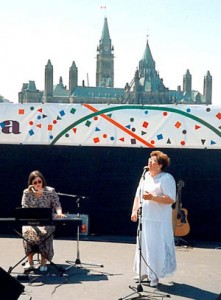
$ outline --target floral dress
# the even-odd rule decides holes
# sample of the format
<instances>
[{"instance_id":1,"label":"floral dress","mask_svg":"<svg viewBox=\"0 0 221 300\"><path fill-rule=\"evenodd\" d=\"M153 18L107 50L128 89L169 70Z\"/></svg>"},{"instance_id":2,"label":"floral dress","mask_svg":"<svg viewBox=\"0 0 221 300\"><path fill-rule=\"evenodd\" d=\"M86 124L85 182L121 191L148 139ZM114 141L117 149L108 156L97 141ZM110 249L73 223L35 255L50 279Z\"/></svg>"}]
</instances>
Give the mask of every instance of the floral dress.
<instances>
[{"instance_id":1,"label":"floral dress","mask_svg":"<svg viewBox=\"0 0 221 300\"><path fill-rule=\"evenodd\" d=\"M55 226L22 226L22 234L24 238L23 243L26 256L34 252L38 252L49 261L51 261L53 257L54 253L53 246L53 233L55 230ZM37 207L44 208L51 208L56 211L57 209L61 207L60 201L58 196L54 188L46 186L41 197L37 198L33 192L29 192L27 188L23 192L22 201L21 203L24 208L28 207L33 208ZM37 246L38 251L35 250Z\"/></svg>"}]
</instances>

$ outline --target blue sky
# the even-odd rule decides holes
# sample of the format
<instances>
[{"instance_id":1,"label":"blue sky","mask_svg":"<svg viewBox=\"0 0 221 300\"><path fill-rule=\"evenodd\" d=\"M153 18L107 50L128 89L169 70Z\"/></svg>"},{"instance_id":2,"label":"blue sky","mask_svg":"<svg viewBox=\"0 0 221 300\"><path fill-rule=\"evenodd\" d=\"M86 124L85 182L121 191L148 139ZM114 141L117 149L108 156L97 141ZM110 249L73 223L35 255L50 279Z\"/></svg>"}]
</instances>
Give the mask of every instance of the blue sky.
<instances>
[{"instance_id":1,"label":"blue sky","mask_svg":"<svg viewBox=\"0 0 221 300\"><path fill-rule=\"evenodd\" d=\"M192 76L192 88L203 93L203 79L209 69L213 79L213 104L221 106L221 96L220 92L221 82L221 0L215 0L110 0L103 1L91 0L83 0L79 1L69 0L0 0L0 94L6 98L16 103L18 102L18 92L22 89L22 84L31 80L35 81L37 89L44 90L44 68L49 58L54 66L54 84L59 83L59 77L62 76L64 85L68 85L68 73L71 65L74 60L78 68L79 80L79 85L89 77L89 86L95 86L96 66L96 50L102 31L105 16L107 17L111 39L114 46L115 64L115 87L124 87L126 83L131 81L145 49L147 35L156 67L166 86L170 89L176 89L178 85L182 86L183 76L188 68Z\"/></svg>"}]
</instances>

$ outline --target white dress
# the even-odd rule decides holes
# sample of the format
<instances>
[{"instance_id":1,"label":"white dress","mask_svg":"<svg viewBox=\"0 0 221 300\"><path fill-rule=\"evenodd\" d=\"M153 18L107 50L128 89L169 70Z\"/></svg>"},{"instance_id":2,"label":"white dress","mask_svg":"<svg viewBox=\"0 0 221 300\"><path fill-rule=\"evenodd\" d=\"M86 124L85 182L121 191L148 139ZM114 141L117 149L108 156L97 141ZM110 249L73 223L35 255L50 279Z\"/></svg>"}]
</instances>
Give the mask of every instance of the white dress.
<instances>
[{"instance_id":1,"label":"white dress","mask_svg":"<svg viewBox=\"0 0 221 300\"><path fill-rule=\"evenodd\" d=\"M163 204L153 201L141 199L144 191L146 191L158 196L163 195L167 195L175 201L176 195L176 184L173 176L168 173L162 172L156 176L152 177L148 171L145 175L145 179L141 178L140 182L137 189L136 196L139 197L140 202L140 206L142 206L142 212L140 220L141 225L138 229L137 242L134 265L134 271L139 274L140 267L141 265L141 275L147 275L150 280L162 278L172 275L176 269L176 260L172 220L172 208L171 204Z\"/></svg>"}]
</instances>

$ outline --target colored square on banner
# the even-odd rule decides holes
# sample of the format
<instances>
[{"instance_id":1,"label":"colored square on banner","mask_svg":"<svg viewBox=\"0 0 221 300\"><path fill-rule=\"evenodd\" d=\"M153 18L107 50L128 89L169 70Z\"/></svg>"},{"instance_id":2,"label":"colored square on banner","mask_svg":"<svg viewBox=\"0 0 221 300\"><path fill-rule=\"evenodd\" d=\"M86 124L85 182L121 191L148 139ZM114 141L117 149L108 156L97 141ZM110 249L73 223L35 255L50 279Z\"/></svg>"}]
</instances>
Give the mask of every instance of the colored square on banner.
<instances>
[{"instance_id":1,"label":"colored square on banner","mask_svg":"<svg viewBox=\"0 0 221 300\"><path fill-rule=\"evenodd\" d=\"M158 134L160 135L157 135L157 139L159 140L163 139L163 135L162 134Z\"/></svg>"},{"instance_id":2,"label":"colored square on banner","mask_svg":"<svg viewBox=\"0 0 221 300\"><path fill-rule=\"evenodd\" d=\"M133 144L131 145L136 144L136 139L131 139L131 144Z\"/></svg>"},{"instance_id":3,"label":"colored square on banner","mask_svg":"<svg viewBox=\"0 0 221 300\"><path fill-rule=\"evenodd\" d=\"M23 115L24 113L24 109L19 109L18 114Z\"/></svg>"},{"instance_id":4,"label":"colored square on banner","mask_svg":"<svg viewBox=\"0 0 221 300\"><path fill-rule=\"evenodd\" d=\"M88 121L84 124L88 127L90 127L91 123L92 122Z\"/></svg>"},{"instance_id":5,"label":"colored square on banner","mask_svg":"<svg viewBox=\"0 0 221 300\"><path fill-rule=\"evenodd\" d=\"M217 113L216 117L220 120L221 118L221 113L219 113L221 112Z\"/></svg>"},{"instance_id":6,"label":"colored square on banner","mask_svg":"<svg viewBox=\"0 0 221 300\"><path fill-rule=\"evenodd\" d=\"M29 132L30 136L34 135L34 131L31 129Z\"/></svg>"},{"instance_id":7,"label":"colored square on banner","mask_svg":"<svg viewBox=\"0 0 221 300\"><path fill-rule=\"evenodd\" d=\"M65 115L65 111L63 109L61 112L60 110L60 115L63 116Z\"/></svg>"},{"instance_id":8,"label":"colored square on banner","mask_svg":"<svg viewBox=\"0 0 221 300\"><path fill-rule=\"evenodd\" d=\"M181 124L178 120L175 124L176 129L177 128L180 128Z\"/></svg>"},{"instance_id":9,"label":"colored square on banner","mask_svg":"<svg viewBox=\"0 0 221 300\"><path fill-rule=\"evenodd\" d=\"M99 143L100 141L99 137L97 137L93 139L94 141L94 143Z\"/></svg>"},{"instance_id":10,"label":"colored square on banner","mask_svg":"<svg viewBox=\"0 0 221 300\"><path fill-rule=\"evenodd\" d=\"M76 111L76 109L72 108L70 111L70 113L74 114Z\"/></svg>"},{"instance_id":11,"label":"colored square on banner","mask_svg":"<svg viewBox=\"0 0 221 300\"><path fill-rule=\"evenodd\" d=\"M52 131L53 127L54 126L49 124L48 127L48 131Z\"/></svg>"},{"instance_id":12,"label":"colored square on banner","mask_svg":"<svg viewBox=\"0 0 221 300\"><path fill-rule=\"evenodd\" d=\"M145 128L147 128L149 124L148 122L144 121L142 126Z\"/></svg>"}]
</instances>

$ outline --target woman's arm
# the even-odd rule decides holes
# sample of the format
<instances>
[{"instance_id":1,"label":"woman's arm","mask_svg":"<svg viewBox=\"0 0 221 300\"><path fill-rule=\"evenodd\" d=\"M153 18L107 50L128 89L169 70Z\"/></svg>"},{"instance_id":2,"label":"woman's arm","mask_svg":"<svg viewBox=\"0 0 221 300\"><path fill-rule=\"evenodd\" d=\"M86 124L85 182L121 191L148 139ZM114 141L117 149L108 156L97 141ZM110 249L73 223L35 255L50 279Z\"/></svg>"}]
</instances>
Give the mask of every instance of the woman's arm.
<instances>
[{"instance_id":1,"label":"woman's arm","mask_svg":"<svg viewBox=\"0 0 221 300\"><path fill-rule=\"evenodd\" d=\"M30 192L29 194L28 189L25 189L23 192L21 203L21 206L25 208L25 207L29 207L29 202L28 204L29 200L28 202L29 198L29 196Z\"/></svg>"},{"instance_id":2,"label":"woman's arm","mask_svg":"<svg viewBox=\"0 0 221 300\"><path fill-rule=\"evenodd\" d=\"M167 195L159 195L161 196L156 195L146 192L143 194L143 198L144 200L148 200L163 204L171 204L175 201Z\"/></svg>"},{"instance_id":3,"label":"woman's arm","mask_svg":"<svg viewBox=\"0 0 221 300\"><path fill-rule=\"evenodd\" d=\"M131 219L134 223L135 222L137 221L137 217L139 206L139 197L137 196L135 196L132 210Z\"/></svg>"}]
</instances>

